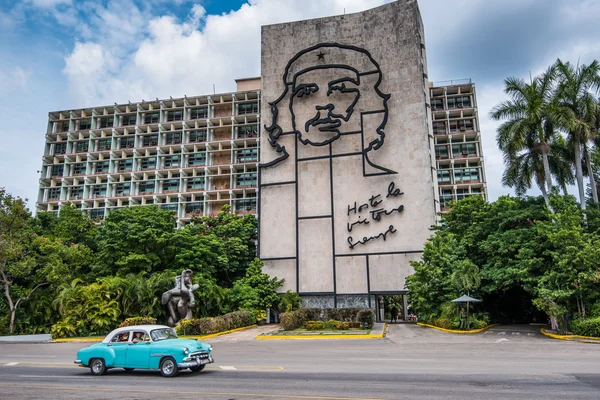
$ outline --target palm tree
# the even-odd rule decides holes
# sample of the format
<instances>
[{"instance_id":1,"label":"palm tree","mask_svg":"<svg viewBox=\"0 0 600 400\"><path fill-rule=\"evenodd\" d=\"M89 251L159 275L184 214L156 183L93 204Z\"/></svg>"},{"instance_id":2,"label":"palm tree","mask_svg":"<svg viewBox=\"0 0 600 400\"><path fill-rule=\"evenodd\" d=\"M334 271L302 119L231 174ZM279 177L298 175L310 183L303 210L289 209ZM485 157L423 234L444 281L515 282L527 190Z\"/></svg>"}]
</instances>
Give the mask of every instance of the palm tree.
<instances>
[{"instance_id":1,"label":"palm tree","mask_svg":"<svg viewBox=\"0 0 600 400\"><path fill-rule=\"evenodd\" d=\"M511 100L498 104L489 114L495 120L508 119L498 127L497 136L497 142L499 147L504 154L505 162L510 170L505 171L504 183L517 189L518 193L531 186L531 180L535 176L548 207L549 203L548 193L552 190L552 175L550 170L549 155L554 134L552 121L555 114L552 99L554 78L556 74L555 67L551 66L547 71L534 79L528 84L521 79L510 77L505 80L505 93L510 96ZM535 157L530 153L541 154L541 164L534 162ZM521 173L517 165L511 165L514 161L518 166L530 168Z\"/></svg>"},{"instance_id":2,"label":"palm tree","mask_svg":"<svg viewBox=\"0 0 600 400\"><path fill-rule=\"evenodd\" d=\"M596 125L595 121L597 114L597 104L591 92L598 92L600 88L600 64L596 59L589 65L574 66L569 62L564 63L559 58L556 64L557 76L559 81L555 96L558 103L561 119L568 135L568 139L574 150L574 162L580 201L582 209L586 210L586 205L583 180L582 158L581 149L593 138ZM584 150L586 163L591 171L591 162L589 156L589 151ZM592 175L590 183L595 188Z\"/></svg>"}]
</instances>

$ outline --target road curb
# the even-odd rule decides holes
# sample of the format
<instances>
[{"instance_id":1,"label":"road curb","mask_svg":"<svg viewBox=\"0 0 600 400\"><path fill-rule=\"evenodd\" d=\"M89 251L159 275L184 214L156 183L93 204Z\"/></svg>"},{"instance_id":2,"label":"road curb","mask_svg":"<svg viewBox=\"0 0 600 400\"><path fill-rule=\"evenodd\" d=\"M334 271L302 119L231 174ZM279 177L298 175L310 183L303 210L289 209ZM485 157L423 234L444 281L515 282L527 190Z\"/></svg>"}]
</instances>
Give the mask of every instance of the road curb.
<instances>
[{"instance_id":1,"label":"road curb","mask_svg":"<svg viewBox=\"0 0 600 400\"><path fill-rule=\"evenodd\" d=\"M474 334L483 332L494 326L498 325L496 324L492 324L480 329L474 330L470 330L466 331L462 330L455 330L447 329L428 324L417 322L417 325L424 327L432 328L441 331L449 333L462 334Z\"/></svg>"},{"instance_id":2,"label":"road curb","mask_svg":"<svg viewBox=\"0 0 600 400\"><path fill-rule=\"evenodd\" d=\"M576 342L600 344L600 338L596 337L585 336L577 335L563 335L555 334L548 332L544 328L540 328L540 333L548 337L559 340L576 341Z\"/></svg>"},{"instance_id":3,"label":"road curb","mask_svg":"<svg viewBox=\"0 0 600 400\"><path fill-rule=\"evenodd\" d=\"M186 339L193 339L204 340L231 333L252 328L258 326L255 324L249 326L235 329L202 336L197 335L193 336L182 336L179 338ZM51 343L78 343L95 342L99 342L103 340L105 336L103 337L97 337L83 338L79 337L75 338L63 338L51 339Z\"/></svg>"},{"instance_id":4,"label":"road curb","mask_svg":"<svg viewBox=\"0 0 600 400\"><path fill-rule=\"evenodd\" d=\"M387 323L385 323L381 333L374 334L348 335L286 335L260 335L255 338L257 340L284 340L321 339L321 340L325 339L379 339L384 338L387 328Z\"/></svg>"}]
</instances>

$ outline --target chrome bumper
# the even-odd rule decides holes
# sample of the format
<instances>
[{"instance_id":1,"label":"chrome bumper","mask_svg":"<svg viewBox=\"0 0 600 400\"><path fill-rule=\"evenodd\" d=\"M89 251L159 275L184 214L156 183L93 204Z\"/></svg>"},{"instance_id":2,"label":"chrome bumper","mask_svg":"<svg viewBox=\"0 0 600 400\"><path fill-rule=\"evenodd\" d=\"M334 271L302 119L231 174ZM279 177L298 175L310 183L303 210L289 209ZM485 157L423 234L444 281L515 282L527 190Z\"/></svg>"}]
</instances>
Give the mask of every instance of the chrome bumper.
<instances>
[{"instance_id":1,"label":"chrome bumper","mask_svg":"<svg viewBox=\"0 0 600 400\"><path fill-rule=\"evenodd\" d=\"M86 367L83 364L81 360L75 360L74 363L79 366L82 367Z\"/></svg>"},{"instance_id":2,"label":"chrome bumper","mask_svg":"<svg viewBox=\"0 0 600 400\"><path fill-rule=\"evenodd\" d=\"M178 368L187 368L194 367L214 362L214 358L210 355L209 354L207 358L191 357L184 358L183 362L182 363L178 363Z\"/></svg>"}]
</instances>

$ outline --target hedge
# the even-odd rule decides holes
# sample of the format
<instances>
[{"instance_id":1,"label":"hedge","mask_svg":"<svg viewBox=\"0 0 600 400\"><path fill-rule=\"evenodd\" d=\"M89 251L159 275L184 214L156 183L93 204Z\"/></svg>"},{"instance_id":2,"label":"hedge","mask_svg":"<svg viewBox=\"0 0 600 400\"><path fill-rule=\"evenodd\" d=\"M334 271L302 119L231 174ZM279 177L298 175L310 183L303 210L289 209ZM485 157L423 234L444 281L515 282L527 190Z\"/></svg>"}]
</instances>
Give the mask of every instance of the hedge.
<instances>
[{"instance_id":1,"label":"hedge","mask_svg":"<svg viewBox=\"0 0 600 400\"><path fill-rule=\"evenodd\" d=\"M370 329L372 327L375 319L375 314L373 309L352 308L327 308L323 309L313 308L307 308L280 314L280 319L281 327L285 330L293 330L305 326L309 322L319 321L324 322L332 321L331 324L333 330L341 322L356 323L360 323L360 327L364 326L365 321ZM352 327L349 323L348 327Z\"/></svg>"},{"instance_id":2,"label":"hedge","mask_svg":"<svg viewBox=\"0 0 600 400\"><path fill-rule=\"evenodd\" d=\"M571 330L574 334L583 336L600 337L600 317L592 317L590 318L579 318L572 321L571 326Z\"/></svg>"},{"instance_id":3,"label":"hedge","mask_svg":"<svg viewBox=\"0 0 600 400\"><path fill-rule=\"evenodd\" d=\"M178 335L200 335L216 333L252 325L256 322L251 312L247 311L236 311L224 315L220 317L211 317L196 319L182 320L175 328Z\"/></svg>"},{"instance_id":4,"label":"hedge","mask_svg":"<svg viewBox=\"0 0 600 400\"><path fill-rule=\"evenodd\" d=\"M119 327L123 327L139 325L155 325L157 322L156 318L148 317L132 317L124 320L119 326Z\"/></svg>"}]
</instances>

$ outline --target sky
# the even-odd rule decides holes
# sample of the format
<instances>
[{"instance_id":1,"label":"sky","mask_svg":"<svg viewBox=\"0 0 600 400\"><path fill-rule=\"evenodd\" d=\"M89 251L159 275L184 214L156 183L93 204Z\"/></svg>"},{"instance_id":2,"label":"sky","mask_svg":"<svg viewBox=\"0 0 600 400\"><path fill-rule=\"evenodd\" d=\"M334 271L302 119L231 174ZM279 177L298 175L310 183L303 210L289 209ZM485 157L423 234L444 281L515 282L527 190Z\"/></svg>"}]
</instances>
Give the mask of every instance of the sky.
<instances>
[{"instance_id":1,"label":"sky","mask_svg":"<svg viewBox=\"0 0 600 400\"><path fill-rule=\"evenodd\" d=\"M391 0L7 0L0 0L0 122L0 185L13 195L28 198L31 210L35 207L47 125L48 112L148 99L200 95L212 92L214 83L217 92L235 91L235 78L260 76L260 26L270 24L356 12L379 6ZM506 98L503 92L503 80L510 76L526 79L542 72L557 59L588 64L600 55L600 0L418 0L424 24L429 79L435 82L470 77L476 85L489 197L491 201L513 191L500 184L504 166L495 142L497 122L489 119L489 111Z\"/></svg>"}]
</instances>

